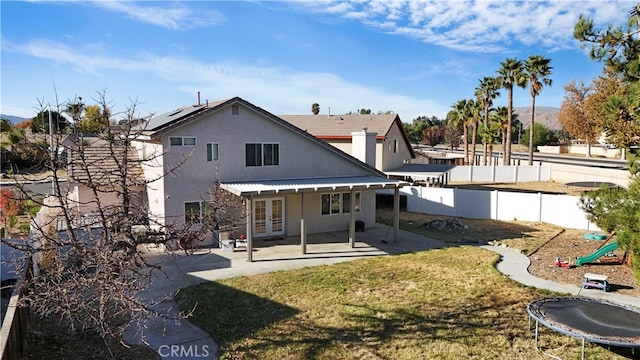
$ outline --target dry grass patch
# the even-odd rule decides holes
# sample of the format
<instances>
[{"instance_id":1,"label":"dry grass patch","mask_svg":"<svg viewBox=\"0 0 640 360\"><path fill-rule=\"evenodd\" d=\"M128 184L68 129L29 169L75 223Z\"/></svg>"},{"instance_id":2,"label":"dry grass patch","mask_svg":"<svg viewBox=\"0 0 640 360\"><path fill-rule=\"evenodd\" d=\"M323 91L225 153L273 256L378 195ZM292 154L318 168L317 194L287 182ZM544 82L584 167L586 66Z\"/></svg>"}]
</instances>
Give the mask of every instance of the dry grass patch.
<instances>
[{"instance_id":1,"label":"dry grass patch","mask_svg":"<svg viewBox=\"0 0 640 360\"><path fill-rule=\"evenodd\" d=\"M470 190L491 190L512 191L536 193L555 194L559 194L579 196L584 192L585 188L578 188L570 186L566 186L565 184L552 181L532 181L530 182L504 183L492 183L470 182L449 182L447 187L452 187Z\"/></svg>"},{"instance_id":2,"label":"dry grass patch","mask_svg":"<svg viewBox=\"0 0 640 360\"><path fill-rule=\"evenodd\" d=\"M408 212L400 212L400 229L431 238L444 241L450 244L485 244L492 242L499 244L505 244L512 248L524 250L525 253L532 252L560 232L562 228L558 226L540 222L512 221L502 221L459 218L457 219L467 227L462 229L451 231L445 230L441 231L428 229L424 224L434 220L452 218L444 215L432 215ZM379 209L376 214L378 222L392 225L392 210Z\"/></svg>"},{"instance_id":3,"label":"dry grass patch","mask_svg":"<svg viewBox=\"0 0 640 360\"><path fill-rule=\"evenodd\" d=\"M210 334L222 346L222 358L247 359L464 359L545 359L533 346L533 330L529 329L525 308L528 303L549 294L520 286L497 272L494 265L499 255L474 247L457 247L400 255L360 260L331 265L230 279L187 288L179 294L178 300L183 309L197 308L192 321ZM578 358L580 349L579 341L548 331L542 331L541 344L564 358ZM591 358L612 358L613 354L596 346L589 346L587 352Z\"/></svg>"}]
</instances>

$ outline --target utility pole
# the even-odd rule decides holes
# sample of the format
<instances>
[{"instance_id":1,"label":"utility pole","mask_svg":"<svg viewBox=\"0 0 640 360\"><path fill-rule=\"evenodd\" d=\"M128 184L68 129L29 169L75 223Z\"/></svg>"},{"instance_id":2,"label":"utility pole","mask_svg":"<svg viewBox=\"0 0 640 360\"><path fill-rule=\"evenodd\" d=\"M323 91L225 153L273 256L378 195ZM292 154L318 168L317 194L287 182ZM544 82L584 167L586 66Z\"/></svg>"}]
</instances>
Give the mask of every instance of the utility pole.
<instances>
[{"instance_id":1,"label":"utility pole","mask_svg":"<svg viewBox=\"0 0 640 360\"><path fill-rule=\"evenodd\" d=\"M521 137L522 127L522 123L520 122L519 126L519 130L518 145L521 145Z\"/></svg>"},{"instance_id":2,"label":"utility pole","mask_svg":"<svg viewBox=\"0 0 640 360\"><path fill-rule=\"evenodd\" d=\"M51 105L49 103L49 110L48 114L49 118L49 124L50 146L50 160L52 167L52 171L55 172L56 170L55 166L53 162L54 160L54 144L53 129L53 125L51 109ZM54 183L56 173L52 174L52 195L56 196L55 185L55 181Z\"/></svg>"}]
</instances>

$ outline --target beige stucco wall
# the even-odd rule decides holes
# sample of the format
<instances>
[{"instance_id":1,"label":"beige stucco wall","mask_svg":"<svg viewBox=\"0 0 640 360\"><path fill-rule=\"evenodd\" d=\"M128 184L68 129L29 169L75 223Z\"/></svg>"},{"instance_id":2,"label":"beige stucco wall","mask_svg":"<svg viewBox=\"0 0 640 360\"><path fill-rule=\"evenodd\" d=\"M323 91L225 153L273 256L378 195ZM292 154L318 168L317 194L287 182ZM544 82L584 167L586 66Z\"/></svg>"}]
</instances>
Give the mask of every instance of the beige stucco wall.
<instances>
[{"instance_id":1,"label":"beige stucco wall","mask_svg":"<svg viewBox=\"0 0 640 360\"><path fill-rule=\"evenodd\" d=\"M352 155L352 145L351 140L331 140L326 142L330 143L329 144L346 153L350 155Z\"/></svg>"},{"instance_id":2,"label":"beige stucco wall","mask_svg":"<svg viewBox=\"0 0 640 360\"><path fill-rule=\"evenodd\" d=\"M113 191L105 192L99 194L99 203L94 195L92 190L85 186L81 185L75 185L70 188L70 192L67 196L73 211L76 211L79 215L83 215L97 212L99 208L106 210L113 206L121 206L122 202L118 193ZM142 206L142 198L135 196L135 189L130 189L131 191L133 206Z\"/></svg>"},{"instance_id":3,"label":"beige stucco wall","mask_svg":"<svg viewBox=\"0 0 640 360\"><path fill-rule=\"evenodd\" d=\"M390 129L385 139L380 148L377 149L377 152L381 153L381 160L380 169L377 162L376 167L382 171L387 171L399 168L405 164L405 161L411 161L411 154L409 149L404 141L401 131L395 122ZM394 153L394 141L397 141L398 145L398 151Z\"/></svg>"},{"instance_id":4,"label":"beige stucco wall","mask_svg":"<svg viewBox=\"0 0 640 360\"><path fill-rule=\"evenodd\" d=\"M584 144L577 144L573 145L547 146L539 146L537 150L541 153L545 153L562 154L566 153L575 154L581 154L586 156L589 150L588 146ZM609 158L619 158L621 154L620 148L611 149L605 146L598 144L596 144L591 146L590 152L593 157L601 156Z\"/></svg>"},{"instance_id":5,"label":"beige stucco wall","mask_svg":"<svg viewBox=\"0 0 640 360\"><path fill-rule=\"evenodd\" d=\"M396 169L404 165L406 160L411 160L411 153L404 140L401 131L395 122L384 140L379 139L377 140L375 149L376 153L375 168L381 171L386 171ZM352 155L352 144L350 140L327 140L328 143L337 148L350 155ZM398 152L394 154L394 140L398 141ZM379 136L385 134L378 134Z\"/></svg>"},{"instance_id":6,"label":"beige stucco wall","mask_svg":"<svg viewBox=\"0 0 640 360\"><path fill-rule=\"evenodd\" d=\"M323 233L329 231L341 231L349 229L350 213L342 214L322 215L322 206L321 199L323 192L312 192L304 194L304 211L306 222L307 234ZM285 197L286 215L286 236L293 236L300 235L300 223L302 203L302 194L292 194ZM361 191L361 211L356 213L356 220L361 220L370 225L375 224L375 191Z\"/></svg>"}]
</instances>

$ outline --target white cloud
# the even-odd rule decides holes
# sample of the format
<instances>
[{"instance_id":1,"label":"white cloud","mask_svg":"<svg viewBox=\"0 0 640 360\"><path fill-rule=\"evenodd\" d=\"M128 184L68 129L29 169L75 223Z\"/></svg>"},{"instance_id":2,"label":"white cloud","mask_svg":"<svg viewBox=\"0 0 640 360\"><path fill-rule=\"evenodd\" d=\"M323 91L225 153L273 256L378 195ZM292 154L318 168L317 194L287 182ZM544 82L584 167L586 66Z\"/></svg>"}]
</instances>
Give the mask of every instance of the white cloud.
<instances>
[{"instance_id":1,"label":"white cloud","mask_svg":"<svg viewBox=\"0 0 640 360\"><path fill-rule=\"evenodd\" d=\"M204 27L220 24L225 19L221 12L206 10L201 10L195 11L181 4L176 4L172 6L167 6L165 2L162 7L154 6L142 6L129 1L96 1L91 3L104 9L124 15L134 20L165 28L177 30L182 29L188 29Z\"/></svg>"},{"instance_id":2,"label":"white cloud","mask_svg":"<svg viewBox=\"0 0 640 360\"><path fill-rule=\"evenodd\" d=\"M366 25L391 33L418 39L424 42L452 49L488 53L505 51L514 43L526 46L537 45L552 50L574 48L573 27L580 13L593 18L597 24L602 26L611 22L618 23L623 15L636 4L632 1L517 1L490 0L476 1L410 0L373 0L369 1L353 0L352 1L304 2L309 11L328 13L359 21Z\"/></svg>"},{"instance_id":3,"label":"white cloud","mask_svg":"<svg viewBox=\"0 0 640 360\"><path fill-rule=\"evenodd\" d=\"M131 60L107 57L96 55L95 49L100 47L98 45L86 44L79 48L72 48L65 44L47 40L33 40L23 44L17 44L6 41L3 42L3 50L14 52L69 65L83 72L95 75L99 75L99 71L104 69L135 70L141 70L144 66L144 62Z\"/></svg>"},{"instance_id":4,"label":"white cloud","mask_svg":"<svg viewBox=\"0 0 640 360\"><path fill-rule=\"evenodd\" d=\"M49 41L38 40L23 44L4 43L3 47L7 50L53 61L76 68L79 71L100 77L113 70L120 72L126 80L128 74L148 73L154 78L158 77L173 83L174 87L190 96L200 91L203 99L216 100L235 96L239 96L275 114L308 113L312 103L319 102L326 111L330 106L332 113L345 113L363 107L371 108L374 112L392 110L399 114L404 121L410 122L413 118L423 115L431 115L444 116L449 109L430 99L412 97L394 93L347 81L333 74L313 72L305 72L283 67L260 67L231 62L206 63L187 58L173 57L161 57L150 54L142 54L133 59L103 56L82 48L71 48L66 45ZM171 109L161 108L155 110L160 113ZM173 104L168 106L173 107L187 104ZM108 81L112 83L118 80L109 78Z\"/></svg>"}]
</instances>

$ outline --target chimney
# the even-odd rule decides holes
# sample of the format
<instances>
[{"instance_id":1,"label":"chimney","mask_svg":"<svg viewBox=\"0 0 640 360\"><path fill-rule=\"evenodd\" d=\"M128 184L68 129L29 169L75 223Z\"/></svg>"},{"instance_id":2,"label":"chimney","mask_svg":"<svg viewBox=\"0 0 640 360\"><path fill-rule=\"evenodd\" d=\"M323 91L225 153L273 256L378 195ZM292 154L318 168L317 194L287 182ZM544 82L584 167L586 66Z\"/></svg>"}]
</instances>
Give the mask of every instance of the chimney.
<instances>
[{"instance_id":1,"label":"chimney","mask_svg":"<svg viewBox=\"0 0 640 360\"><path fill-rule=\"evenodd\" d=\"M200 98L200 91L198 91L197 94L197 106L200 106L201 105Z\"/></svg>"},{"instance_id":2,"label":"chimney","mask_svg":"<svg viewBox=\"0 0 640 360\"><path fill-rule=\"evenodd\" d=\"M328 117L332 116L331 115L330 110L330 105L328 108Z\"/></svg>"},{"instance_id":3,"label":"chimney","mask_svg":"<svg viewBox=\"0 0 640 360\"><path fill-rule=\"evenodd\" d=\"M365 163L375 168L376 158L376 140L377 132L368 132L366 127L359 131L351 133L352 139L352 156Z\"/></svg>"}]
</instances>

